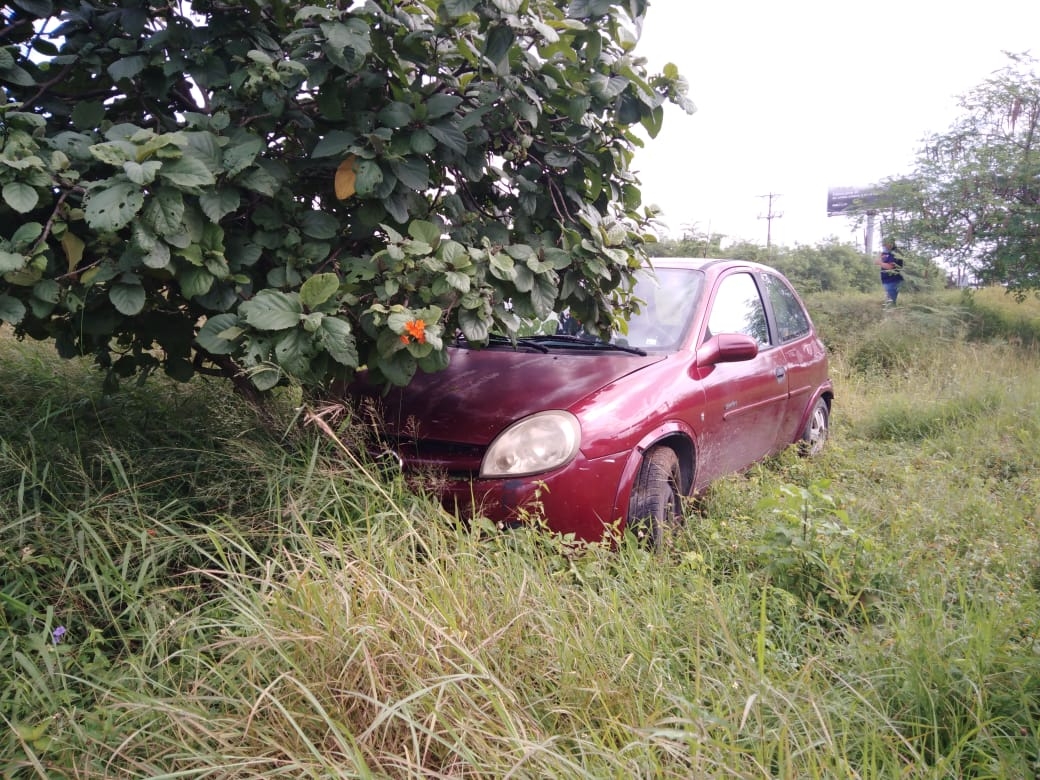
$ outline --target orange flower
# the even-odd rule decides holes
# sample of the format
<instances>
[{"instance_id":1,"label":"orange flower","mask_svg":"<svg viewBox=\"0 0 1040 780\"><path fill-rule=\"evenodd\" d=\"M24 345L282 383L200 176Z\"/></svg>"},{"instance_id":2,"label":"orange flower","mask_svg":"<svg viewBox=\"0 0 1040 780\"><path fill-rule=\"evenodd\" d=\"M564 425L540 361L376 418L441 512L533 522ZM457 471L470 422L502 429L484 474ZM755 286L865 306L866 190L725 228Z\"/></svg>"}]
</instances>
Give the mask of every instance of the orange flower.
<instances>
[{"instance_id":1,"label":"orange flower","mask_svg":"<svg viewBox=\"0 0 1040 780\"><path fill-rule=\"evenodd\" d=\"M425 333L426 322L422 320L413 320L405 323L404 327L408 335L404 335L400 338L407 344L409 335L414 338L416 342L422 344L426 342Z\"/></svg>"}]
</instances>

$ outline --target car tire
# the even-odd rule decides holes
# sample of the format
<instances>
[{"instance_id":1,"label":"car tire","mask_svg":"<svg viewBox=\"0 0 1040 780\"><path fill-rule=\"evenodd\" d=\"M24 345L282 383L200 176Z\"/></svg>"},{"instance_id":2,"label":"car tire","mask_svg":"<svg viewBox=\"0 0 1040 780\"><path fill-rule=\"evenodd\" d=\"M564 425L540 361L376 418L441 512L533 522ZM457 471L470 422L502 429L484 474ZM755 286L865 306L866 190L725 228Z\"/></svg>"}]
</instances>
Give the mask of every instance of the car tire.
<instances>
[{"instance_id":1,"label":"car tire","mask_svg":"<svg viewBox=\"0 0 1040 780\"><path fill-rule=\"evenodd\" d=\"M667 533L677 528L683 519L682 506L682 477L678 457L673 449L663 446L657 446L646 452L634 485L629 506L627 529L650 549L657 551L662 548Z\"/></svg>"},{"instance_id":2,"label":"car tire","mask_svg":"<svg viewBox=\"0 0 1040 780\"><path fill-rule=\"evenodd\" d=\"M829 406L824 398L817 399L801 436L799 444L800 453L805 456L810 457L817 455L824 449L829 433Z\"/></svg>"}]
</instances>

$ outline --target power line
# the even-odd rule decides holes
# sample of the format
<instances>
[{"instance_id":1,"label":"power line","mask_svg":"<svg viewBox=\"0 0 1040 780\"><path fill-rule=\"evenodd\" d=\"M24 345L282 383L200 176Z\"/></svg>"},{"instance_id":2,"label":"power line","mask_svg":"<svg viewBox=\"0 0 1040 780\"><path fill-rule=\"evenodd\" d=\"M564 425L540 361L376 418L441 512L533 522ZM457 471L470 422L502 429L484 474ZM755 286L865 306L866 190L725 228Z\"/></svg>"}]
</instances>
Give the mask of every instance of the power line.
<instances>
[{"instance_id":1,"label":"power line","mask_svg":"<svg viewBox=\"0 0 1040 780\"><path fill-rule=\"evenodd\" d=\"M778 199L782 195L774 193L770 193L758 197L768 198L768 206L766 215L759 215L759 219L767 219L767 249L771 248L771 231L772 221L783 216L783 212L774 213L773 208L774 199Z\"/></svg>"}]
</instances>

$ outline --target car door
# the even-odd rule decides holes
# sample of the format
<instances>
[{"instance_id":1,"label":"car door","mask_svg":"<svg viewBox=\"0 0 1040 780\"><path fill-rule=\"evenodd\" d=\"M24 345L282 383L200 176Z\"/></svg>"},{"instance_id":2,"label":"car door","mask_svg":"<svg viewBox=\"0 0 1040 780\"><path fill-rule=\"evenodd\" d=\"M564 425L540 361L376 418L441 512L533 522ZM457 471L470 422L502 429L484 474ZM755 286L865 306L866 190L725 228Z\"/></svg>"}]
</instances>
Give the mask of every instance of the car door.
<instances>
[{"instance_id":1,"label":"car door","mask_svg":"<svg viewBox=\"0 0 1040 780\"><path fill-rule=\"evenodd\" d=\"M759 277L772 313L778 352L782 355L788 383L788 402L778 430L777 449L781 449L800 438L803 419L818 390L827 378L823 360L824 347L817 337L803 303L790 285L777 274L762 272Z\"/></svg>"},{"instance_id":2,"label":"car door","mask_svg":"<svg viewBox=\"0 0 1040 780\"><path fill-rule=\"evenodd\" d=\"M772 344L766 308L754 275L748 271L738 270L722 277L716 287L706 316L707 326L701 342L721 333L736 333L752 336L759 343L759 354L751 360L715 365L701 377L705 394L704 417L698 462L698 482L701 486L721 475L741 470L772 452L787 405L788 389L784 356Z\"/></svg>"}]
</instances>

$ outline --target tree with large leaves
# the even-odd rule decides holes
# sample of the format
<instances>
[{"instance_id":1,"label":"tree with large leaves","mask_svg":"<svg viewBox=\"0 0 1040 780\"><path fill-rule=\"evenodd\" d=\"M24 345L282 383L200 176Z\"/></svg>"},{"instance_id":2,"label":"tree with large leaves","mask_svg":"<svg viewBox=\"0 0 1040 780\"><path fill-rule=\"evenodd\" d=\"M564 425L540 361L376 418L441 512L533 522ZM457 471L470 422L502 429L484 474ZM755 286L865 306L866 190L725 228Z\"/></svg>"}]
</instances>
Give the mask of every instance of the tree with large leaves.
<instances>
[{"instance_id":1,"label":"tree with large leaves","mask_svg":"<svg viewBox=\"0 0 1040 780\"><path fill-rule=\"evenodd\" d=\"M941 257L947 264L985 283L1000 283L1019 295L1040 289L1040 79L1036 72L1036 60L1027 55L1009 55L1009 64L959 99L963 113L946 132L927 137L911 175L886 181L880 203L886 231L912 244L918 253Z\"/></svg>"},{"instance_id":2,"label":"tree with large leaves","mask_svg":"<svg viewBox=\"0 0 1040 780\"><path fill-rule=\"evenodd\" d=\"M643 134L655 136L669 100L692 112L684 81L672 65L652 77L634 51L648 0L370 0L308 4L272 0L14 0L4 6L0 42L0 317L21 337L55 340L61 355L92 355L112 380L161 368L182 381L199 372L217 372L256 392L289 382L317 388L366 366L381 381L406 384L415 371L443 368L449 336L485 344L490 332L514 334L528 321L568 307L593 331L605 331L623 308L655 214L643 205L632 161Z\"/></svg>"}]
</instances>

